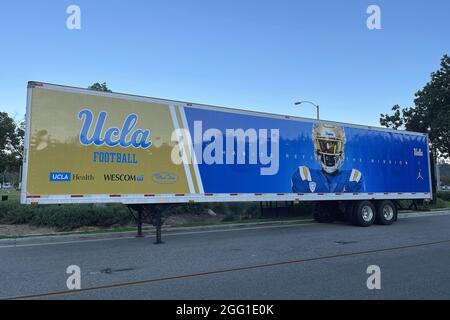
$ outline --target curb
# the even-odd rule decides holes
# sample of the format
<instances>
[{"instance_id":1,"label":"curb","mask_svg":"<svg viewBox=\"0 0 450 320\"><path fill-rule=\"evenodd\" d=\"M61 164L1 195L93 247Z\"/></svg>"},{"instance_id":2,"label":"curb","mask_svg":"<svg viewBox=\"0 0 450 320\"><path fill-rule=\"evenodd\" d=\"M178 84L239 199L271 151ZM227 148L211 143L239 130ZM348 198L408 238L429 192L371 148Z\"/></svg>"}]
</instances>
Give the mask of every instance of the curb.
<instances>
[{"instance_id":1,"label":"curb","mask_svg":"<svg viewBox=\"0 0 450 320\"><path fill-rule=\"evenodd\" d=\"M28 242L35 242L37 243L47 241L69 240L73 239L84 240L110 238L132 238L136 237L137 231L137 226L135 230L131 231L111 232L101 232L83 233L77 232L58 234L34 234L15 237L0 238L0 245L10 245ZM265 227L287 225L296 225L300 224L313 223L314 219L297 219L293 220L265 221L260 222L238 223L222 224L188 227L177 227L167 226L162 228L162 232L166 233L189 232L209 231L235 229L242 229L260 227ZM142 229L145 237L154 236L156 232L152 226L147 226Z\"/></svg>"},{"instance_id":2,"label":"curb","mask_svg":"<svg viewBox=\"0 0 450 320\"><path fill-rule=\"evenodd\" d=\"M137 229L132 231L112 232L103 232L81 233L81 232L46 234L38 234L26 235L18 237L10 237L0 239L0 245L12 246L17 245L31 243L55 242L77 240L92 240L130 238L135 238L137 233ZM313 219L297 219L293 220L264 221L256 222L240 223L218 224L201 226L187 227L177 227L167 226L162 228L162 232L170 234L171 233L187 232L216 231L234 229L255 229L259 227L282 226L286 226L316 223ZM428 211L417 211L407 210L399 213L399 219L418 217L447 215L450 214L450 209L435 209ZM145 238L154 236L156 232L152 226L145 226L143 230Z\"/></svg>"}]
</instances>

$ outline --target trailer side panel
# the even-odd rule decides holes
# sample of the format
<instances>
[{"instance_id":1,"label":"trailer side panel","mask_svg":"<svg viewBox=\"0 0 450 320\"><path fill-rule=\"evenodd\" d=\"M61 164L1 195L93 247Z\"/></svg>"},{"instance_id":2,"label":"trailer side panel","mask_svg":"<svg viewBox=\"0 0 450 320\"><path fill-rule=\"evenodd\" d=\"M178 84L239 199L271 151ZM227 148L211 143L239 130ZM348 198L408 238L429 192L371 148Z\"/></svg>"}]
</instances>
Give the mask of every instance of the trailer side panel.
<instances>
[{"instance_id":1,"label":"trailer side panel","mask_svg":"<svg viewBox=\"0 0 450 320\"><path fill-rule=\"evenodd\" d=\"M431 199L427 136L423 134L269 114L129 95L109 93L52 85L31 83L28 96L22 203L84 203L107 202L136 203L163 203L197 201L248 201L392 199Z\"/></svg>"}]
</instances>

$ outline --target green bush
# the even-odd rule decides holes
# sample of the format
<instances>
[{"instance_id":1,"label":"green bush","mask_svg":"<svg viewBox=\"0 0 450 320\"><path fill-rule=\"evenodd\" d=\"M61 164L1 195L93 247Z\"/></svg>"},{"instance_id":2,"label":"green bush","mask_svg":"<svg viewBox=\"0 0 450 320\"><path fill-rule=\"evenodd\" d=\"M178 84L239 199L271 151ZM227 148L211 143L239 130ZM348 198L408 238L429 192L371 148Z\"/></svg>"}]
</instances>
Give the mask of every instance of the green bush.
<instances>
[{"instance_id":1,"label":"green bush","mask_svg":"<svg viewBox=\"0 0 450 320\"><path fill-rule=\"evenodd\" d=\"M450 201L450 191L439 191L441 192L437 192L437 197L441 199L446 201Z\"/></svg>"},{"instance_id":2,"label":"green bush","mask_svg":"<svg viewBox=\"0 0 450 320\"><path fill-rule=\"evenodd\" d=\"M0 224L29 224L37 226L44 226L53 227L60 231L69 231L81 227L86 226L109 227L113 225L124 225L129 223L132 219L126 207L122 205L113 204L102 207L96 207L93 205L47 205L29 206L21 205L16 202L2 202L0 205Z\"/></svg>"},{"instance_id":3,"label":"green bush","mask_svg":"<svg viewBox=\"0 0 450 320\"><path fill-rule=\"evenodd\" d=\"M437 198L437 202L434 206L434 208L443 209L441 208L446 208L448 207L448 203L440 198Z\"/></svg>"},{"instance_id":4,"label":"green bush","mask_svg":"<svg viewBox=\"0 0 450 320\"><path fill-rule=\"evenodd\" d=\"M207 209L207 205L203 203L182 203L171 206L167 213L172 214L193 214L198 215L204 213Z\"/></svg>"},{"instance_id":5,"label":"green bush","mask_svg":"<svg viewBox=\"0 0 450 320\"><path fill-rule=\"evenodd\" d=\"M220 221L225 222L231 222L236 220L236 216L232 214L228 214Z\"/></svg>"},{"instance_id":6,"label":"green bush","mask_svg":"<svg viewBox=\"0 0 450 320\"><path fill-rule=\"evenodd\" d=\"M98 227L108 227L120 225L126 225L134 221L125 205L119 204L96 205L90 204L52 205L20 205L17 199L0 202L0 224L28 224L36 226L43 226L52 227L60 231L69 231L78 228L87 226ZM196 203L180 204L171 206L167 213L170 214L193 214L197 215L205 213L209 209L220 215L224 216L223 221L234 221L252 219L260 217L260 206L259 202L225 202L221 203ZM312 203L304 203L296 204L293 209L289 208L289 215L295 216L308 215L311 213ZM265 217L269 217L272 215L265 213Z\"/></svg>"},{"instance_id":7,"label":"green bush","mask_svg":"<svg viewBox=\"0 0 450 320\"><path fill-rule=\"evenodd\" d=\"M31 220L33 215L33 211L26 207L21 206L18 202L0 202L0 223L7 224L23 224L27 223Z\"/></svg>"}]
</instances>

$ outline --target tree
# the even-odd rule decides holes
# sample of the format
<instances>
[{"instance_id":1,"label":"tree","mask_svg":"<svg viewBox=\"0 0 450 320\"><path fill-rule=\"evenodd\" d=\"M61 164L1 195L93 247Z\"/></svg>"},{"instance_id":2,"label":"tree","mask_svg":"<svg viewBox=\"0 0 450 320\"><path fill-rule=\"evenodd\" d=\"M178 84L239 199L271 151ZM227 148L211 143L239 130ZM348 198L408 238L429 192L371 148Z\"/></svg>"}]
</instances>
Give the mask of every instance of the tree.
<instances>
[{"instance_id":1,"label":"tree","mask_svg":"<svg viewBox=\"0 0 450 320\"><path fill-rule=\"evenodd\" d=\"M450 185L450 176L443 176L445 177L441 177L441 185Z\"/></svg>"},{"instance_id":2,"label":"tree","mask_svg":"<svg viewBox=\"0 0 450 320\"><path fill-rule=\"evenodd\" d=\"M89 89L99 91L108 92L112 92L107 86L106 82L100 83L97 82L87 88Z\"/></svg>"},{"instance_id":3,"label":"tree","mask_svg":"<svg viewBox=\"0 0 450 320\"><path fill-rule=\"evenodd\" d=\"M8 174L17 173L19 172L20 165L22 164L23 152L24 123L23 122L19 125L5 112L0 112L0 173L3 177L2 182Z\"/></svg>"},{"instance_id":4,"label":"tree","mask_svg":"<svg viewBox=\"0 0 450 320\"><path fill-rule=\"evenodd\" d=\"M401 108L398 104L392 108L393 114L381 114L379 123L383 126L394 129L403 129L425 133L428 133L432 151L436 153L442 158L450 158L450 57L445 54L441 60L440 69L431 74L431 81L426 84L423 89L418 91L415 95L414 106L409 108Z\"/></svg>"},{"instance_id":5,"label":"tree","mask_svg":"<svg viewBox=\"0 0 450 320\"><path fill-rule=\"evenodd\" d=\"M446 163L442 163L438 166L440 166L440 171L441 177L446 176L450 178L450 164Z\"/></svg>"}]
</instances>

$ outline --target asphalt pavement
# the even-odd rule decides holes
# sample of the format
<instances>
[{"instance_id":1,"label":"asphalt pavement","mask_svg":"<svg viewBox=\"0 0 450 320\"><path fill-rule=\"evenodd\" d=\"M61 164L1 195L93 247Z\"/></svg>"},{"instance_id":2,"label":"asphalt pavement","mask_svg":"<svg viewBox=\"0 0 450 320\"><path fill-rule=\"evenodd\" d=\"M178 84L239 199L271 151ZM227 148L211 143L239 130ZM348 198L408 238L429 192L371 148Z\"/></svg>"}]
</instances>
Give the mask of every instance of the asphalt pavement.
<instances>
[{"instance_id":1,"label":"asphalt pavement","mask_svg":"<svg viewBox=\"0 0 450 320\"><path fill-rule=\"evenodd\" d=\"M25 242L0 241L0 298L58 299L303 299L450 299L450 211L436 213L409 213L390 226L355 227L344 223L323 224L311 223L289 223L235 228L172 232L163 234L164 245L153 245L153 236L142 238L127 237L75 238L46 241L29 239ZM69 275L65 272L70 265L78 265L81 271L81 291L68 291L66 282ZM380 269L380 289L369 290L367 286L367 267L376 264Z\"/></svg>"}]
</instances>

